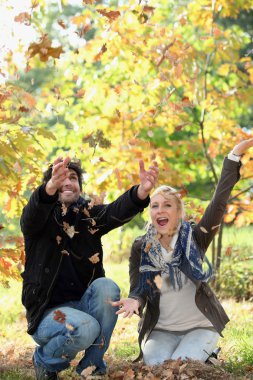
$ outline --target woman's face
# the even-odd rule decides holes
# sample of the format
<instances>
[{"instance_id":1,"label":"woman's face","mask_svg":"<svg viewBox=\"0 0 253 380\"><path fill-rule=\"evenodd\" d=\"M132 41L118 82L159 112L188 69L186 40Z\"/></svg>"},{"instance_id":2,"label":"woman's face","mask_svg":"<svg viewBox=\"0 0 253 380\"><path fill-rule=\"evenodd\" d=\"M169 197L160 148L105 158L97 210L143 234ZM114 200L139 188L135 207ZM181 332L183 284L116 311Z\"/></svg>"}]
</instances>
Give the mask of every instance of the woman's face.
<instances>
[{"instance_id":1,"label":"woman's face","mask_svg":"<svg viewBox=\"0 0 253 380\"><path fill-rule=\"evenodd\" d=\"M153 226L156 228L157 232L163 235L167 234L168 235L173 235L175 232L180 220L181 216L181 212L179 208L178 202L175 196L166 194L166 197L159 193L151 197L150 206L150 214Z\"/></svg>"}]
</instances>

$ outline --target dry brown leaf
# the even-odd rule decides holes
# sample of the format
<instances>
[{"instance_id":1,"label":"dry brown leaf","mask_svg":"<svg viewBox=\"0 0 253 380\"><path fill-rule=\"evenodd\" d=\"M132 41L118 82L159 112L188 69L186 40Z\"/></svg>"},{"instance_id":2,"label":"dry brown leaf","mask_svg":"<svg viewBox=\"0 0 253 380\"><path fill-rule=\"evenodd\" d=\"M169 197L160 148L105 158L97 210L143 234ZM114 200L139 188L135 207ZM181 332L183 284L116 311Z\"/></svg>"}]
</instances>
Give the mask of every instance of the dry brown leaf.
<instances>
[{"instance_id":1,"label":"dry brown leaf","mask_svg":"<svg viewBox=\"0 0 253 380\"><path fill-rule=\"evenodd\" d=\"M90 257L89 256L89 261L90 261L94 264L98 263L100 260L99 256L99 252L97 253L96 253Z\"/></svg>"},{"instance_id":2,"label":"dry brown leaf","mask_svg":"<svg viewBox=\"0 0 253 380\"><path fill-rule=\"evenodd\" d=\"M49 38L47 34L45 34L41 36L39 43L31 43L28 49L29 55L30 59L31 58L38 54L40 58L41 61L44 62L48 61L49 57L55 58L59 58L61 53L63 53L63 49L62 46L56 47L52 47L52 42Z\"/></svg>"},{"instance_id":3,"label":"dry brown leaf","mask_svg":"<svg viewBox=\"0 0 253 380\"><path fill-rule=\"evenodd\" d=\"M76 234L80 233L76 231L75 230L74 226L70 226L68 223L64 222L63 223L63 229L67 235L71 238L73 238L75 234Z\"/></svg>"},{"instance_id":4,"label":"dry brown leaf","mask_svg":"<svg viewBox=\"0 0 253 380\"><path fill-rule=\"evenodd\" d=\"M65 324L66 319L66 315L61 311L59 310L55 310L54 313L54 320L58 322L63 324L64 322Z\"/></svg>"},{"instance_id":5,"label":"dry brown leaf","mask_svg":"<svg viewBox=\"0 0 253 380\"><path fill-rule=\"evenodd\" d=\"M130 367L125 374L124 377L124 379L128 380L135 379L135 373Z\"/></svg>"},{"instance_id":6,"label":"dry brown leaf","mask_svg":"<svg viewBox=\"0 0 253 380\"><path fill-rule=\"evenodd\" d=\"M64 255L70 256L68 255L70 255L68 251L67 250L63 250L60 252Z\"/></svg>"},{"instance_id":7,"label":"dry brown leaf","mask_svg":"<svg viewBox=\"0 0 253 380\"><path fill-rule=\"evenodd\" d=\"M96 225L96 221L93 219L90 220L92 226L95 226Z\"/></svg>"},{"instance_id":8,"label":"dry brown leaf","mask_svg":"<svg viewBox=\"0 0 253 380\"><path fill-rule=\"evenodd\" d=\"M94 57L94 61L96 62L100 60L102 55L107 51L106 43L105 45L104 43L100 50L98 54Z\"/></svg>"},{"instance_id":9,"label":"dry brown leaf","mask_svg":"<svg viewBox=\"0 0 253 380\"><path fill-rule=\"evenodd\" d=\"M103 16L107 17L110 22L114 21L115 20L120 16L120 12L118 11L107 11L104 9L97 9L98 14L99 13Z\"/></svg>"},{"instance_id":10,"label":"dry brown leaf","mask_svg":"<svg viewBox=\"0 0 253 380\"><path fill-rule=\"evenodd\" d=\"M147 242L149 243L146 243L146 245L144 249L144 252L147 253L148 253L151 247L152 247L152 243L151 242Z\"/></svg>"},{"instance_id":11,"label":"dry brown leaf","mask_svg":"<svg viewBox=\"0 0 253 380\"><path fill-rule=\"evenodd\" d=\"M96 368L95 366L90 366L86 368L81 372L81 376L85 378L91 375L92 373Z\"/></svg>"},{"instance_id":12,"label":"dry brown leaf","mask_svg":"<svg viewBox=\"0 0 253 380\"><path fill-rule=\"evenodd\" d=\"M65 216L67 212L67 208L65 204L63 202L61 208L62 212L62 216Z\"/></svg>"},{"instance_id":13,"label":"dry brown leaf","mask_svg":"<svg viewBox=\"0 0 253 380\"><path fill-rule=\"evenodd\" d=\"M154 282L159 290L160 289L162 288L162 277L160 275L156 275L154 279Z\"/></svg>"},{"instance_id":14,"label":"dry brown leaf","mask_svg":"<svg viewBox=\"0 0 253 380\"><path fill-rule=\"evenodd\" d=\"M16 16L15 15L14 21L17 22L24 23L26 25L30 25L31 23L31 16L30 14L26 12L23 12L21 13Z\"/></svg>"},{"instance_id":15,"label":"dry brown leaf","mask_svg":"<svg viewBox=\"0 0 253 380\"><path fill-rule=\"evenodd\" d=\"M74 329L74 328L71 324L67 323L66 322L66 327L69 331L73 331Z\"/></svg>"},{"instance_id":16,"label":"dry brown leaf","mask_svg":"<svg viewBox=\"0 0 253 380\"><path fill-rule=\"evenodd\" d=\"M200 230L204 233L208 233L208 231L202 226L200 226Z\"/></svg>"}]
</instances>

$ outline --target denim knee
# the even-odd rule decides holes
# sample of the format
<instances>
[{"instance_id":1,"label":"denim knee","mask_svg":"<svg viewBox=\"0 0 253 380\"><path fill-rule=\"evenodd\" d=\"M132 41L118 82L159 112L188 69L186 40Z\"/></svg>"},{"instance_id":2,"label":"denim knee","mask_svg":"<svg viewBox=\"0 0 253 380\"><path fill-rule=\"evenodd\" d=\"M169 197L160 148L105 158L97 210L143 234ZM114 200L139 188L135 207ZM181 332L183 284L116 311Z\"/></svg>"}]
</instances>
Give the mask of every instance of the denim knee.
<instances>
[{"instance_id":1,"label":"denim knee","mask_svg":"<svg viewBox=\"0 0 253 380\"><path fill-rule=\"evenodd\" d=\"M70 331L70 340L73 340L75 345L79 347L79 350L84 350L91 346L98 336L99 336L101 328L98 322L95 318L91 317L87 320L85 320L77 327L72 331Z\"/></svg>"},{"instance_id":2,"label":"denim knee","mask_svg":"<svg viewBox=\"0 0 253 380\"><path fill-rule=\"evenodd\" d=\"M104 294L102 295L107 298L119 299L120 295L120 289L116 283L112 280L108 278L102 277L104 278L99 278L94 281L91 285L93 291L95 292L97 291L100 295Z\"/></svg>"}]
</instances>

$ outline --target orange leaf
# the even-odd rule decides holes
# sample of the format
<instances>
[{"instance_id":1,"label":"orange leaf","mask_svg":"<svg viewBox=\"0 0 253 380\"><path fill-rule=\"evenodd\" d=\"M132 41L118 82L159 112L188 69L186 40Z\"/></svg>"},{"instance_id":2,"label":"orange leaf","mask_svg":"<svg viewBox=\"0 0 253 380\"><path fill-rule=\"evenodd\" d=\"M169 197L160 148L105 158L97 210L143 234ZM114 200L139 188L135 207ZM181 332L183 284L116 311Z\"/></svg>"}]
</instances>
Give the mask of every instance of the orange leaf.
<instances>
[{"instance_id":1,"label":"orange leaf","mask_svg":"<svg viewBox=\"0 0 253 380\"><path fill-rule=\"evenodd\" d=\"M90 261L94 264L98 263L100 261L99 254L100 253L97 253L93 255L94 256L89 257L89 261Z\"/></svg>"},{"instance_id":2,"label":"orange leaf","mask_svg":"<svg viewBox=\"0 0 253 380\"><path fill-rule=\"evenodd\" d=\"M102 58L101 57L107 50L106 44L104 44L97 55L94 57L94 61L98 61Z\"/></svg>"},{"instance_id":3,"label":"orange leaf","mask_svg":"<svg viewBox=\"0 0 253 380\"><path fill-rule=\"evenodd\" d=\"M111 22L115 20L120 16L120 12L118 11L107 11L103 9L97 9L98 12L103 16L107 17L109 20Z\"/></svg>"},{"instance_id":4,"label":"orange leaf","mask_svg":"<svg viewBox=\"0 0 253 380\"><path fill-rule=\"evenodd\" d=\"M57 19L58 24L64 29L66 29L66 26L63 20L59 19L58 21Z\"/></svg>"},{"instance_id":5,"label":"orange leaf","mask_svg":"<svg viewBox=\"0 0 253 380\"><path fill-rule=\"evenodd\" d=\"M39 43L31 43L28 49L30 59L31 58L38 54L39 56L41 61L44 62L48 61L49 57L58 58L59 58L60 54L64 52L61 46L55 48L51 46L52 42L48 37L46 33L45 35L42 35L42 36Z\"/></svg>"},{"instance_id":6,"label":"orange leaf","mask_svg":"<svg viewBox=\"0 0 253 380\"><path fill-rule=\"evenodd\" d=\"M26 25L30 25L31 21L31 15L26 12L23 12L19 14L14 18L15 23L16 22L24 23Z\"/></svg>"}]
</instances>

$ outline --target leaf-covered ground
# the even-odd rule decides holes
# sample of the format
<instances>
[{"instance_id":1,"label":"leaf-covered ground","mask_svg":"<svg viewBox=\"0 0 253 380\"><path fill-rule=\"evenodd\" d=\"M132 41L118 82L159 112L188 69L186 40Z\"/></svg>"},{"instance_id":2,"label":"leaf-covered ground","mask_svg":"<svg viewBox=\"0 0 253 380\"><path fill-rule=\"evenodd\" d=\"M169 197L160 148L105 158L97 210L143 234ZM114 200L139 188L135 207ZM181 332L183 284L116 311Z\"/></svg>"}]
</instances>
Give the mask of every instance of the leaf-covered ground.
<instances>
[{"instance_id":1,"label":"leaf-covered ground","mask_svg":"<svg viewBox=\"0 0 253 380\"><path fill-rule=\"evenodd\" d=\"M128 320L121 318L119 320L112 339L110 348L106 357L109 370L107 375L101 379L129 380L133 379L146 380L158 380L162 379L179 380L212 380L253 379L253 368L249 368L247 375L242 376L229 374L224 368L224 363L221 361L218 366L212 365L208 365L192 361L187 362L177 361L166 361L164 365L149 367L140 362L133 364L133 360L137 353L137 346L136 341L137 337L136 330L136 319ZM26 327L26 323L23 316L18 322L11 326L16 332L14 336L8 341L4 339L0 347L0 380L30 380L34 379L34 373L31 359L34 347L34 343L24 332ZM75 373L75 366L78 362L78 358L72 362L72 367L68 370L63 372L60 376L62 380L76 380L81 379ZM89 371L87 371L86 380L96 379L89 375Z\"/></svg>"}]
</instances>

